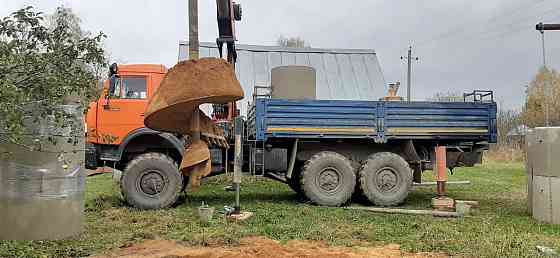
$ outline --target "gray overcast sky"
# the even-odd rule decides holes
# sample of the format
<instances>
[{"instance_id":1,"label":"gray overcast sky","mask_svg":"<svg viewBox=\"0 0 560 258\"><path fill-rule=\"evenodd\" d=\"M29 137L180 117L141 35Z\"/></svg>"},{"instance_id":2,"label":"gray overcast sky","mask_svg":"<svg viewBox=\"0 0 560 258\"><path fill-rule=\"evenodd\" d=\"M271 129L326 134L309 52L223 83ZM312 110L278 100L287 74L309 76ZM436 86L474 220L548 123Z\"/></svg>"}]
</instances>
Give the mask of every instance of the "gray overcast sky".
<instances>
[{"instance_id":1,"label":"gray overcast sky","mask_svg":"<svg viewBox=\"0 0 560 258\"><path fill-rule=\"evenodd\" d=\"M424 99L438 92L461 92L474 89L494 89L499 102L510 108L520 108L524 95L524 86L528 84L542 63L540 37L533 27L539 21L560 23L560 1L554 0L461 0L393 0L345 1L323 0L238 0L243 5L244 19L238 26L239 43L274 45L279 35L304 37L312 47L333 48L372 48L376 50L387 82L401 80L404 84L406 67L399 57L406 54L407 46L412 43L420 60L414 67L413 92L415 99ZM171 66L177 62L178 42L187 38L187 0L98 0L94 1L74 0L1 0L0 5L0 16L5 16L19 8L31 4L48 13L61 4L72 8L82 18L84 28L93 32L102 31L109 36L106 43L112 59L121 63L161 63ZM200 10L200 40L214 42L217 32L214 0L199 0ZM553 68L560 68L560 32L547 33L548 61Z\"/></svg>"}]
</instances>

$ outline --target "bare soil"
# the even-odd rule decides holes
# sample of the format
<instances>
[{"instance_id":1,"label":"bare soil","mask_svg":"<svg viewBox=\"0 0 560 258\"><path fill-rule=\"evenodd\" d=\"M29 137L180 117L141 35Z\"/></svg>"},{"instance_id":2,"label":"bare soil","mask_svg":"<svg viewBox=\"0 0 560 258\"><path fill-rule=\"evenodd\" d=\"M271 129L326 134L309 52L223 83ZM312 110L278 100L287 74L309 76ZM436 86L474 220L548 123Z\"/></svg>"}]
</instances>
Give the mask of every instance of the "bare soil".
<instances>
[{"instance_id":1,"label":"bare soil","mask_svg":"<svg viewBox=\"0 0 560 258\"><path fill-rule=\"evenodd\" d=\"M276 241L261 237L249 237L241 240L239 247L225 247L221 246L207 247L189 247L181 245L175 241L163 240L149 240L139 244L123 248L107 256L100 256L95 258L107 258L111 257L130 258L244 258L328 258L332 257L341 258L358 258L375 257L393 258L400 257L417 258L434 257L438 258L449 257L448 255L439 253L406 253L400 250L400 245L388 245L380 247L367 247L363 246L355 247L330 247L325 242L309 241L290 241L284 245Z\"/></svg>"}]
</instances>

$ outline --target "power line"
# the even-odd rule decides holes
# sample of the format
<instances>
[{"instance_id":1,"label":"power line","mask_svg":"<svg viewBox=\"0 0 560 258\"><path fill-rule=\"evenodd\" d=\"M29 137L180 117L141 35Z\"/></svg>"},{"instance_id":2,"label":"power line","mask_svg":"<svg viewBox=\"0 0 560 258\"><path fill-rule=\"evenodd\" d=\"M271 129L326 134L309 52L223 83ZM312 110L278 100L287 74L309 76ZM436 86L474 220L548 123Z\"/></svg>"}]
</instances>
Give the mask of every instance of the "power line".
<instances>
[{"instance_id":1,"label":"power line","mask_svg":"<svg viewBox=\"0 0 560 258\"><path fill-rule=\"evenodd\" d=\"M527 3L519 6L507 12L506 16L504 12L498 15L495 15L484 21L475 23L475 24L480 25L485 25L488 29L488 25L495 28L499 28L500 24L493 21L502 20L503 17L511 16L512 12L514 15L515 13L526 14L529 9L539 6L545 2L545 0L539 0L535 3L533 0L531 3ZM416 45L425 45L430 44L437 41L455 36L469 31L467 30L473 26L459 25L443 33L441 33L433 37L423 40L419 41Z\"/></svg>"},{"instance_id":2,"label":"power line","mask_svg":"<svg viewBox=\"0 0 560 258\"><path fill-rule=\"evenodd\" d=\"M560 7L554 7L543 12L539 12L513 21L507 24L501 24L506 26L500 27L494 27L498 30L474 31L470 33L466 34L458 35L454 37L449 38L445 41L452 41L464 39L469 39L470 41L477 40L503 39L504 38L518 33L524 31L528 31L532 30L533 25L528 26L528 22L534 20L545 17L551 14L556 14L560 9ZM431 45L429 44L424 44L424 46ZM436 41L432 41L434 42L429 43L436 43Z\"/></svg>"},{"instance_id":3,"label":"power line","mask_svg":"<svg viewBox=\"0 0 560 258\"><path fill-rule=\"evenodd\" d=\"M448 30L448 31L435 36L430 39L424 40L417 43L417 45L421 45L425 44L429 42L435 41L453 36L453 35L462 33L466 31L469 27L467 26L460 25ZM496 15L486 20L481 22L480 24L476 23L480 25L494 24L493 21L498 20L502 15ZM523 9L528 10L526 9L527 5L522 5L517 8L515 8L513 12L514 13L518 10ZM544 0L540 0L537 4L537 5L541 4L545 1ZM530 5L534 5L536 3L530 3ZM512 13L508 13L509 16Z\"/></svg>"},{"instance_id":4,"label":"power line","mask_svg":"<svg viewBox=\"0 0 560 258\"><path fill-rule=\"evenodd\" d=\"M492 39L495 37L483 37L486 36L490 36L492 35L500 37L511 34L525 30L529 31L533 29L533 24L528 23L543 17L553 13L557 13L560 9L560 7L555 8L549 9L544 12L520 19L508 24L505 27L508 29L501 31L488 31L482 34L480 38L485 39Z\"/></svg>"}]
</instances>

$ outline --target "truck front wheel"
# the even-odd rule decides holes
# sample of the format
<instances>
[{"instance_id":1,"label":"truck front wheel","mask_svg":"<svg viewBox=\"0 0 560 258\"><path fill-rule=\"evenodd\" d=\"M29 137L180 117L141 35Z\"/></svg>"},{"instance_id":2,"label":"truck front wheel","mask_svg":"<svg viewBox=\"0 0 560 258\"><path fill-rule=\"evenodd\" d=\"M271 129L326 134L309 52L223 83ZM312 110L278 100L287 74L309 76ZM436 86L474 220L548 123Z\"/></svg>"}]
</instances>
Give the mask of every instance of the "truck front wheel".
<instances>
[{"instance_id":1,"label":"truck front wheel","mask_svg":"<svg viewBox=\"0 0 560 258\"><path fill-rule=\"evenodd\" d=\"M167 208L176 202L183 186L183 178L178 169L174 160L164 154L158 153L147 153L135 157L126 167L121 178L121 191L127 203L137 208L145 210Z\"/></svg>"},{"instance_id":2,"label":"truck front wheel","mask_svg":"<svg viewBox=\"0 0 560 258\"><path fill-rule=\"evenodd\" d=\"M306 197L318 205L331 206L339 206L347 202L351 197L354 191L356 183L356 176L353 168L349 160L345 157L337 153L328 151L323 151L312 156L309 160L305 162L300 178L301 187Z\"/></svg>"},{"instance_id":3,"label":"truck front wheel","mask_svg":"<svg viewBox=\"0 0 560 258\"><path fill-rule=\"evenodd\" d=\"M362 193L374 204L380 206L394 206L403 202L408 195L412 187L413 178L411 169L408 163L400 156L394 153L386 152L382 152L371 155L363 165L359 174L359 186Z\"/></svg>"}]
</instances>

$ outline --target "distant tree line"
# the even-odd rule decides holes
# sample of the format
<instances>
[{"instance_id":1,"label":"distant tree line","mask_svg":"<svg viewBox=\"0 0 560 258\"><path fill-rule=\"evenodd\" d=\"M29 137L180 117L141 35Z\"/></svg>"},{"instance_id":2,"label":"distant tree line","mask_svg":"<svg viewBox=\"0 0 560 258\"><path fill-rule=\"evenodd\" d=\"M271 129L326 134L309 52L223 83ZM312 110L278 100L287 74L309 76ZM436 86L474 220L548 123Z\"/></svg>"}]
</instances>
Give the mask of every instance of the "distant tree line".
<instances>
[{"instance_id":1,"label":"distant tree line","mask_svg":"<svg viewBox=\"0 0 560 258\"><path fill-rule=\"evenodd\" d=\"M554 70L542 68L533 80L529 85L527 91L527 99L524 107L523 108L523 122L530 127L535 127L544 126L546 123L546 108L547 102L549 107L549 121L551 126L560 126L560 101L560 75Z\"/></svg>"},{"instance_id":2,"label":"distant tree line","mask_svg":"<svg viewBox=\"0 0 560 258\"><path fill-rule=\"evenodd\" d=\"M277 40L277 45L283 47L299 48L303 48L310 47L303 38L299 37L290 37L280 36Z\"/></svg>"},{"instance_id":3,"label":"distant tree line","mask_svg":"<svg viewBox=\"0 0 560 258\"><path fill-rule=\"evenodd\" d=\"M541 68L526 90L527 96L521 110L517 110L500 107L497 114L498 140L498 145L515 145L516 148L521 147L522 143L519 139L525 133L527 128L532 128L546 125L546 117L545 113L547 102L549 106L549 124L552 126L560 126L560 95L560 74L552 69ZM454 92L441 92L428 99L431 101L451 102L464 100L462 94Z\"/></svg>"}]
</instances>

